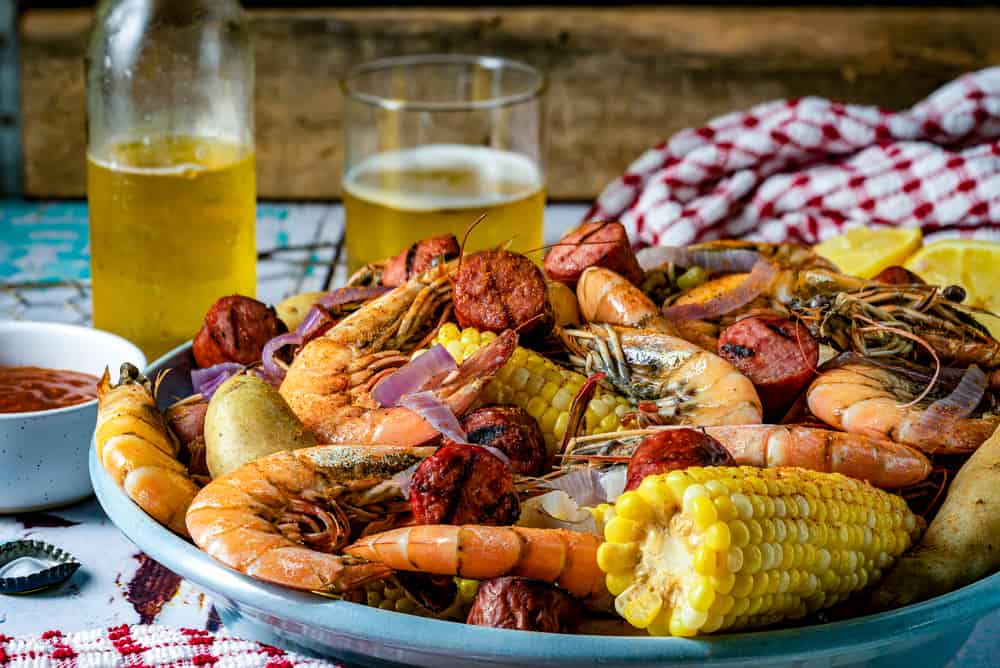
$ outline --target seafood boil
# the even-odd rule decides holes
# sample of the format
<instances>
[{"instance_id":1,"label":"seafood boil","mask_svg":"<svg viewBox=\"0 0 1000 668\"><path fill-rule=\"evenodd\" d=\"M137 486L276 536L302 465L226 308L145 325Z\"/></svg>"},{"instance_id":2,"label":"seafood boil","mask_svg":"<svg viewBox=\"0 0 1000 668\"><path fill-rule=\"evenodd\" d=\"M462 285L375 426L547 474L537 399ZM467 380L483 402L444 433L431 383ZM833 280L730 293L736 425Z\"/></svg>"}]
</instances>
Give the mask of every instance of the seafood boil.
<instances>
[{"instance_id":1,"label":"seafood boil","mask_svg":"<svg viewBox=\"0 0 1000 668\"><path fill-rule=\"evenodd\" d=\"M337 291L294 295L272 307L240 294L220 297L194 338L193 394L158 410L158 381L125 364L116 382L101 378L95 448L105 470L148 515L225 565L264 582L405 613L525 631L576 633L598 628L680 637L816 623L831 607L860 615L925 600L992 573L1000 567L982 532L1000 533L1000 499L988 477L1000 463L1000 347L955 286L931 286L901 267L866 280L847 274L806 246L730 241L634 251L620 223L594 221L572 231L542 259L499 248L467 254L454 236L426 238L396 256L364 267Z\"/></svg>"}]
</instances>

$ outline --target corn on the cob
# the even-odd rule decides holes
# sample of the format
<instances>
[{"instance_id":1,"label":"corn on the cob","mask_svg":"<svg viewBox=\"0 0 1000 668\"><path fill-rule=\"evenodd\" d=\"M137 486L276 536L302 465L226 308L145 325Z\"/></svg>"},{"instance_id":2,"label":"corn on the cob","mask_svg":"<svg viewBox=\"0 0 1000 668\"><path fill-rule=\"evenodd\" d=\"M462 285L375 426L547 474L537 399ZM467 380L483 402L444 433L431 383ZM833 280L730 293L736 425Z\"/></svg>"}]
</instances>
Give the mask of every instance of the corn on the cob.
<instances>
[{"instance_id":1,"label":"corn on the cob","mask_svg":"<svg viewBox=\"0 0 1000 668\"><path fill-rule=\"evenodd\" d=\"M875 581L917 538L923 525L901 498L839 474L820 473L796 468L698 467L647 477L636 490L624 493L613 506L602 508L605 539L596 556L617 610L628 622L655 635L690 636L722 630L763 626L787 619L795 619L843 600Z\"/></svg>"},{"instance_id":2,"label":"corn on the cob","mask_svg":"<svg viewBox=\"0 0 1000 668\"><path fill-rule=\"evenodd\" d=\"M524 409L539 422L550 455L562 440L567 427L571 402L586 380L583 375L561 367L538 353L519 346L510 359L498 373L495 379L485 390L484 398L487 403L514 404ZM599 388L586 410L585 431L588 435L620 430L622 416L633 409L626 399ZM495 338L495 334L470 328L461 329L452 322L441 327L434 342L444 345L459 364Z\"/></svg>"},{"instance_id":3,"label":"corn on the cob","mask_svg":"<svg viewBox=\"0 0 1000 668\"><path fill-rule=\"evenodd\" d=\"M324 592L315 592L327 598L348 601L382 609L438 619L464 621L467 617L478 590L479 581L459 577L455 577L456 591L455 598L446 609L436 612L424 607L394 576L384 580L367 583L363 587L341 594L332 594Z\"/></svg>"}]
</instances>

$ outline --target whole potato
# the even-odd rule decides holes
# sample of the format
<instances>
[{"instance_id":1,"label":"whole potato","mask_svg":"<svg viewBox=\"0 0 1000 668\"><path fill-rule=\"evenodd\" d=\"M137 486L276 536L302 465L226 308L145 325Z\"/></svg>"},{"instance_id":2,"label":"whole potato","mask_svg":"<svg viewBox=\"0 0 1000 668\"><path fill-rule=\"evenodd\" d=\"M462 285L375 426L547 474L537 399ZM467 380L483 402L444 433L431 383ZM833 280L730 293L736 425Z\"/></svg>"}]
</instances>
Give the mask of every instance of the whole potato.
<instances>
[{"instance_id":1,"label":"whole potato","mask_svg":"<svg viewBox=\"0 0 1000 668\"><path fill-rule=\"evenodd\" d=\"M274 387L258 377L249 375L237 375L224 382L215 393L210 401L205 419L206 462L211 476L216 478L249 462L278 451L298 449L317 445L315 437L306 429Z\"/></svg>"},{"instance_id":2,"label":"whole potato","mask_svg":"<svg viewBox=\"0 0 1000 668\"><path fill-rule=\"evenodd\" d=\"M580 326L581 320L576 293L564 283L556 281L547 281L548 296L554 312L555 325L559 327L574 326Z\"/></svg>"},{"instance_id":3,"label":"whole potato","mask_svg":"<svg viewBox=\"0 0 1000 668\"><path fill-rule=\"evenodd\" d=\"M318 292L306 292L290 296L276 305L275 309L279 318L284 322L289 331L295 331L305 318L312 306L318 302L321 298L328 293L320 291Z\"/></svg>"}]
</instances>

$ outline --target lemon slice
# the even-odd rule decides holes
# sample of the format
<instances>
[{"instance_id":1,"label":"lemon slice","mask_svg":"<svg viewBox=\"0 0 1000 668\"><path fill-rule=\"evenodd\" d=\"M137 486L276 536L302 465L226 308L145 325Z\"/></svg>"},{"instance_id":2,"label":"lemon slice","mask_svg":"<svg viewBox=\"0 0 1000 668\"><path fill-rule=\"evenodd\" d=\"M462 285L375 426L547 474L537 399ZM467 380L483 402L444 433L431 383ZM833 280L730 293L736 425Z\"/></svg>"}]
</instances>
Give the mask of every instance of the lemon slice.
<instances>
[{"instance_id":1,"label":"lemon slice","mask_svg":"<svg viewBox=\"0 0 1000 668\"><path fill-rule=\"evenodd\" d=\"M929 283L943 286L958 285L966 290L965 304L1000 313L1000 243L968 240L944 240L927 245L906 261L905 266ZM995 338L1000 338L1000 318L984 315L977 315L977 319L984 324Z\"/></svg>"},{"instance_id":2,"label":"lemon slice","mask_svg":"<svg viewBox=\"0 0 1000 668\"><path fill-rule=\"evenodd\" d=\"M876 228L854 227L813 247L815 252L832 262L844 273L864 278L872 278L888 267L901 264L921 246L922 234L918 228Z\"/></svg>"}]
</instances>

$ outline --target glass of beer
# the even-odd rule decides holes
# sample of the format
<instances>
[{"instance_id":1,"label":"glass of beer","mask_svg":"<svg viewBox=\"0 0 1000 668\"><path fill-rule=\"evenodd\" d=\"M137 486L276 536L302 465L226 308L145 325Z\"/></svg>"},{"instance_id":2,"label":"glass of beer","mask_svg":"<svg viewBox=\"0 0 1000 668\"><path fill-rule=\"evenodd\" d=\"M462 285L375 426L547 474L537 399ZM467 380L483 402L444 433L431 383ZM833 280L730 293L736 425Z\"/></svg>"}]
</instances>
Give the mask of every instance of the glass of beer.
<instances>
[{"instance_id":1,"label":"glass of beer","mask_svg":"<svg viewBox=\"0 0 1000 668\"><path fill-rule=\"evenodd\" d=\"M542 112L544 76L526 64L500 58L457 55L424 55L376 60L354 69L342 82L346 100L343 195L346 217L346 244L351 272L367 263L392 256L422 238L451 233L461 241L471 226L483 217L468 236L466 251L506 245L518 251L540 250L543 243L544 178Z\"/></svg>"}]
</instances>

